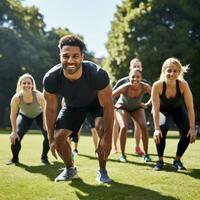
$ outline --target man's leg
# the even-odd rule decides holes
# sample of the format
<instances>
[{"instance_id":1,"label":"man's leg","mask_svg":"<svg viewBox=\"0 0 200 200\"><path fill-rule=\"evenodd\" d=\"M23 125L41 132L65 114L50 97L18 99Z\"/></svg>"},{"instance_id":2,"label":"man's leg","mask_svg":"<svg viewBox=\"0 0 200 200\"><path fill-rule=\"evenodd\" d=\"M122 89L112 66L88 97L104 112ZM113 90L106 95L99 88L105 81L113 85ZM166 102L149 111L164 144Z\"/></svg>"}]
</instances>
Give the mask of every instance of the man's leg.
<instances>
[{"instance_id":1,"label":"man's leg","mask_svg":"<svg viewBox=\"0 0 200 200\"><path fill-rule=\"evenodd\" d=\"M95 152L98 146L98 134L96 129L95 128L91 128L92 137L94 146L95 148Z\"/></svg>"},{"instance_id":2,"label":"man's leg","mask_svg":"<svg viewBox=\"0 0 200 200\"><path fill-rule=\"evenodd\" d=\"M77 171L78 170L74 167L74 163L71 156L72 155L71 151L71 147L68 141L68 138L71 133L72 132L66 129L59 129L55 131L55 136L56 149L58 154L64 162L65 168L61 174L57 177L56 176L55 182L62 181L67 181L76 178L78 178Z\"/></svg>"},{"instance_id":3,"label":"man's leg","mask_svg":"<svg viewBox=\"0 0 200 200\"><path fill-rule=\"evenodd\" d=\"M48 157L47 155L50 148L49 147L49 143L47 133L48 132L44 130L43 116L42 112L40 115L35 118L36 122L42 133L44 138L42 146L43 146L43 148L41 156L41 162L45 164L49 164Z\"/></svg>"},{"instance_id":4,"label":"man's leg","mask_svg":"<svg viewBox=\"0 0 200 200\"><path fill-rule=\"evenodd\" d=\"M105 159L102 153L102 149L100 148L103 148L102 145L99 145L103 136L104 133L103 128L102 117L99 117L95 119L95 127L97 131L99 138L98 149L97 149L99 164L99 168L97 172L97 175L96 180L100 183L107 183L111 182L111 180L108 175L107 172L106 168L107 158Z\"/></svg>"}]
</instances>

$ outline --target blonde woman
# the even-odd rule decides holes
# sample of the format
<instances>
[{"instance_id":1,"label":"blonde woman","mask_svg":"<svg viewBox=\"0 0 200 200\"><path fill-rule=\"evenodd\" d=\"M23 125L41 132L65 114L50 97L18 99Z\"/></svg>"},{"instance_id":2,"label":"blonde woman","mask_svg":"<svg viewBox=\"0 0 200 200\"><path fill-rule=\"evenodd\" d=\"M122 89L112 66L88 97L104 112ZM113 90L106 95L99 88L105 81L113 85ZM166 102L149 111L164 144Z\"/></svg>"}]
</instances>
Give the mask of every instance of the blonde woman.
<instances>
[{"instance_id":1,"label":"blonde woman","mask_svg":"<svg viewBox=\"0 0 200 200\"><path fill-rule=\"evenodd\" d=\"M170 115L173 120L179 129L181 135L179 141L177 148L176 155L172 167L176 170L184 170L186 169L181 161L181 159L189 144L190 143L194 143L196 138L195 125L195 118L193 104L193 98L188 83L184 80L183 76L185 72L187 72L188 67L183 67L178 59L172 57L167 59L163 64L160 77L158 81L153 84L152 91L152 108L154 124L155 131L154 132L154 140L156 144L158 156L158 160L154 169L156 171L164 169L164 165L163 156L165 147L166 137L169 128L168 124Z\"/></svg>"},{"instance_id":2,"label":"blonde woman","mask_svg":"<svg viewBox=\"0 0 200 200\"><path fill-rule=\"evenodd\" d=\"M16 94L12 98L10 105L11 109L10 116L12 131L10 136L12 156L13 154L12 160L9 160L7 164L13 164L19 162L19 152L21 148L21 141L28 130L31 126L34 119L37 124L41 130L44 137L43 145L43 149L41 157L41 162L45 164L49 163L48 159L47 154L49 150L49 146L47 134L46 130L44 117L43 113L45 105L45 101L42 93L37 90L34 78L30 74L26 73L19 78L17 83Z\"/></svg>"}]
</instances>

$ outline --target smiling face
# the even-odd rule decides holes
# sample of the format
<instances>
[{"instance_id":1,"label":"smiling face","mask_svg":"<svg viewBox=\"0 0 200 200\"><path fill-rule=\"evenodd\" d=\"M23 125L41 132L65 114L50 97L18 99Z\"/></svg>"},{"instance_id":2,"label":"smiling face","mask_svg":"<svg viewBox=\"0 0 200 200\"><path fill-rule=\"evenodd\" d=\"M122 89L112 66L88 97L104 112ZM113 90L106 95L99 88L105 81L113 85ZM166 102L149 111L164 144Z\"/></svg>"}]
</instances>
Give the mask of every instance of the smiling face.
<instances>
[{"instance_id":1,"label":"smiling face","mask_svg":"<svg viewBox=\"0 0 200 200\"><path fill-rule=\"evenodd\" d=\"M65 45L65 47L64 45L60 51L60 58L63 68L64 69L66 73L71 75L74 74L81 68L83 59L84 57L82 53L81 52L80 48L77 46L71 46Z\"/></svg>"},{"instance_id":2,"label":"smiling face","mask_svg":"<svg viewBox=\"0 0 200 200\"><path fill-rule=\"evenodd\" d=\"M164 72L165 78L167 80L172 80L170 81L175 80L178 78L178 77L180 73L180 71L179 71L177 66L175 64L171 63L171 64L167 66Z\"/></svg>"},{"instance_id":3,"label":"smiling face","mask_svg":"<svg viewBox=\"0 0 200 200\"><path fill-rule=\"evenodd\" d=\"M129 79L132 84L132 85L136 85L140 84L141 80L142 80L142 76L141 71L136 69L137 70L131 70L129 74Z\"/></svg>"},{"instance_id":4,"label":"smiling face","mask_svg":"<svg viewBox=\"0 0 200 200\"><path fill-rule=\"evenodd\" d=\"M32 78L25 77L27 78L23 78L21 81L20 85L22 90L24 91L28 91L33 90L33 83L31 79Z\"/></svg>"}]
</instances>

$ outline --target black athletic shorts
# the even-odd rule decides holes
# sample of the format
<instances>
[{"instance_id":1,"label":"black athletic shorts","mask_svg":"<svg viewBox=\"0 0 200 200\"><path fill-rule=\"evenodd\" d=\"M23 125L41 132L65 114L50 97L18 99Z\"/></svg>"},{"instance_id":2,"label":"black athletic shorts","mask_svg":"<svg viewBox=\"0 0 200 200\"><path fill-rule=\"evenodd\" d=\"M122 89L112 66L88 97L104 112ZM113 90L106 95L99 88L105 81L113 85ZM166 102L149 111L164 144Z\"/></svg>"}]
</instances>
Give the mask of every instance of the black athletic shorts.
<instances>
[{"instance_id":1,"label":"black athletic shorts","mask_svg":"<svg viewBox=\"0 0 200 200\"><path fill-rule=\"evenodd\" d=\"M100 105L98 100L95 100L94 102L89 105L91 106L85 107L78 107L76 108L64 107L61 109L57 118L56 125L55 129L67 129L72 131L72 132L77 134L87 115L89 113L94 120L97 117L102 117L103 115L103 109Z\"/></svg>"}]
</instances>

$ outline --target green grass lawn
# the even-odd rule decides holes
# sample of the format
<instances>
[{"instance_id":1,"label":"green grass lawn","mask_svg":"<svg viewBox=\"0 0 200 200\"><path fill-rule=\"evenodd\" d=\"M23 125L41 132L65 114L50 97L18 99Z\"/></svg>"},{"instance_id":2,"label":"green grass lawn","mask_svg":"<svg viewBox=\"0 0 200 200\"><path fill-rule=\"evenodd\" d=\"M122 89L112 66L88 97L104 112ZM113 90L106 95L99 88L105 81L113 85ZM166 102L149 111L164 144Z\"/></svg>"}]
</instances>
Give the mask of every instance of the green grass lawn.
<instances>
[{"instance_id":1,"label":"green grass lawn","mask_svg":"<svg viewBox=\"0 0 200 200\"><path fill-rule=\"evenodd\" d=\"M147 164L142 162L140 157L136 156L133 151L133 138L128 138L126 151L127 155L128 163L119 163L117 160L120 154L111 155L107 164L109 175L113 180L113 184L98 185L95 180L98 163L97 157L95 155L91 136L81 136L79 147L79 155L75 158L79 173L80 178L71 182L63 182L55 183L54 178L60 173L59 168L63 166L61 159L55 160L49 153L49 159L52 164L47 166L41 164L40 160L42 137L40 134L28 134L24 137L20 154L20 165L5 166L5 162L11 157L9 135L4 131L0 131L0 200L74 200L78 199L99 200L101 199L118 200L148 199L157 200L163 199L200 200L200 162L199 158L200 148L200 142L198 139L195 144L189 146L182 160L188 171L184 172L174 172L171 166L176 149L178 139L175 137L168 137L165 154L165 161L166 165L164 171L156 172L152 170L157 159L155 146L153 140L150 138L149 147L149 152L153 161ZM169 131L170 136L175 134Z\"/></svg>"}]
</instances>

